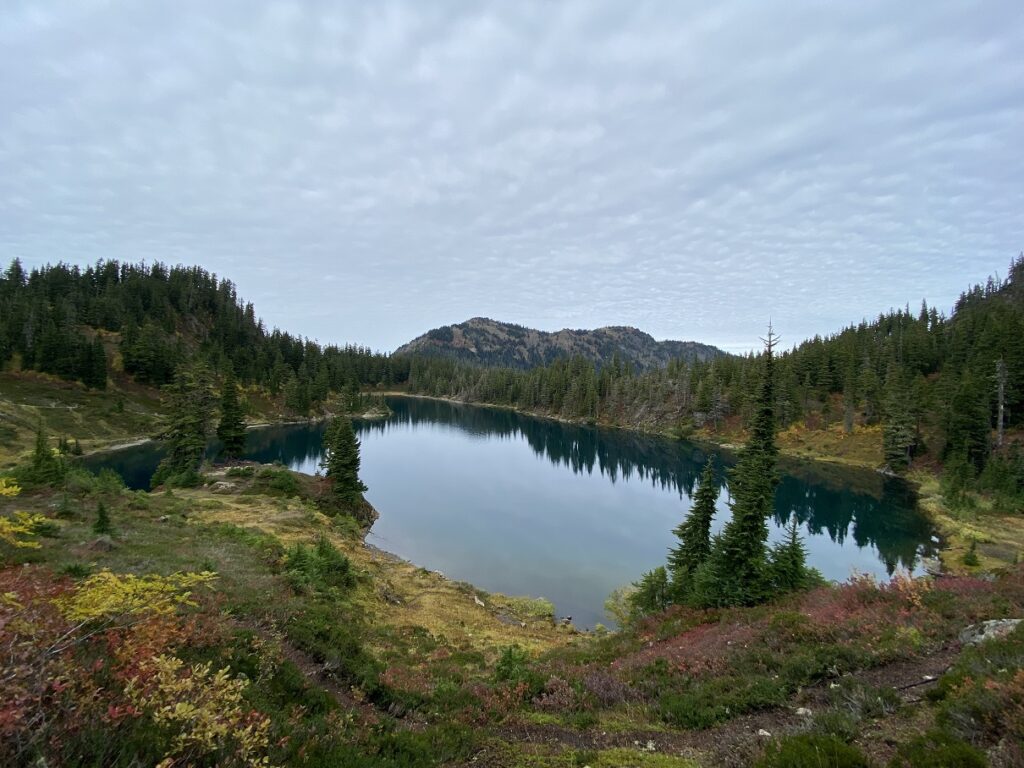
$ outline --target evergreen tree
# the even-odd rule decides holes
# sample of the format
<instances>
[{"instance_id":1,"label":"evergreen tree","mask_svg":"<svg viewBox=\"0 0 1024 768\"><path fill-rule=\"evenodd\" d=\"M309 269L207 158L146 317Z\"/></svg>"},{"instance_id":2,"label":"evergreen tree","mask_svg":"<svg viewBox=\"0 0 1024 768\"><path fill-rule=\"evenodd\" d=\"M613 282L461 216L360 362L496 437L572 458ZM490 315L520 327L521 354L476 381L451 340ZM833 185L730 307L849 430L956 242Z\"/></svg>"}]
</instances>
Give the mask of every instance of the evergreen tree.
<instances>
[{"instance_id":1,"label":"evergreen tree","mask_svg":"<svg viewBox=\"0 0 1024 768\"><path fill-rule=\"evenodd\" d=\"M855 423L856 401L856 397L854 393L852 384L848 382L844 385L843 394L843 429L845 434L852 434Z\"/></svg>"},{"instance_id":2,"label":"evergreen tree","mask_svg":"<svg viewBox=\"0 0 1024 768\"><path fill-rule=\"evenodd\" d=\"M716 510L715 506L719 491L715 478L713 459L709 458L702 472L689 515L673 531L680 543L669 551L668 569L671 576L673 597L677 601L684 600L689 590L689 578L707 558L711 548L710 528Z\"/></svg>"},{"instance_id":3,"label":"evergreen tree","mask_svg":"<svg viewBox=\"0 0 1024 768\"><path fill-rule=\"evenodd\" d=\"M362 495L367 489L359 478L360 458L360 442L356 436L350 420L345 417L336 417L325 435L325 452L321 465L329 482L328 506L354 509L362 500Z\"/></svg>"},{"instance_id":4,"label":"evergreen tree","mask_svg":"<svg viewBox=\"0 0 1024 768\"><path fill-rule=\"evenodd\" d=\"M856 388L863 396L865 421L869 424L876 423L880 409L880 394L881 388L878 375L869 356L865 354Z\"/></svg>"},{"instance_id":5,"label":"evergreen tree","mask_svg":"<svg viewBox=\"0 0 1024 768\"><path fill-rule=\"evenodd\" d=\"M22 469L17 472L18 479L26 484L47 485L58 484L65 476L65 465L61 458L51 449L46 431L43 423L41 420L38 425L33 453L28 467Z\"/></svg>"},{"instance_id":6,"label":"evergreen tree","mask_svg":"<svg viewBox=\"0 0 1024 768\"><path fill-rule=\"evenodd\" d=\"M639 581L634 584L635 589L628 597L632 615L636 617L652 614L665 610L671 603L669 576L665 566L659 566L644 574Z\"/></svg>"},{"instance_id":7,"label":"evergreen tree","mask_svg":"<svg viewBox=\"0 0 1024 768\"><path fill-rule=\"evenodd\" d=\"M883 451L887 466L893 471L901 472L909 467L915 442L915 426L911 411L910 394L903 371L893 364L887 374L885 385L884 418L883 425Z\"/></svg>"},{"instance_id":8,"label":"evergreen tree","mask_svg":"<svg viewBox=\"0 0 1024 768\"><path fill-rule=\"evenodd\" d=\"M170 425L161 437L166 447L166 455L158 467L151 481L153 488L162 484L191 485L199 482L198 471L204 457L215 401L209 369L201 362L194 365L180 367L176 375L174 384L169 388L171 398L170 413Z\"/></svg>"},{"instance_id":9,"label":"evergreen tree","mask_svg":"<svg viewBox=\"0 0 1024 768\"><path fill-rule=\"evenodd\" d=\"M762 361L762 377L748 440L731 475L732 517L720 535L714 539L710 556L695 576L694 600L704 605L749 605L769 598L771 585L766 552L768 531L767 520L773 509L775 491L778 481L776 472L774 352L778 339L770 325Z\"/></svg>"},{"instance_id":10,"label":"evergreen tree","mask_svg":"<svg viewBox=\"0 0 1024 768\"><path fill-rule=\"evenodd\" d=\"M948 459L952 456L964 456L976 472L982 468L988 456L989 447L990 415L987 393L977 378L968 371L961 380L950 402L946 423L946 434L947 440L944 457Z\"/></svg>"},{"instance_id":11,"label":"evergreen tree","mask_svg":"<svg viewBox=\"0 0 1024 768\"><path fill-rule=\"evenodd\" d=\"M246 441L246 432L241 405L238 396L238 388L233 371L229 368L222 385L221 401L220 405L221 413L217 429L217 437L223 444L223 454L229 458L238 458L244 453Z\"/></svg>"},{"instance_id":12,"label":"evergreen tree","mask_svg":"<svg viewBox=\"0 0 1024 768\"><path fill-rule=\"evenodd\" d=\"M351 380L358 386L407 382L410 392L500 403L565 417L600 418L622 424L719 424L732 416L752 424L760 358L753 355L676 360L665 369L640 371L630 361L614 357L597 371L589 361L553 359L531 370L474 366L450 360L378 355L358 347L323 347L281 331L268 332L249 305L239 302L233 285L197 267L102 262L83 268L63 263L27 270L16 261L0 274L0 365L39 370L102 388L107 382L105 355L100 355L105 331L120 333L124 371L140 383L163 385L173 380L176 364L202 358L233 369L241 382L267 388L275 397L284 388L289 409L302 415L325 400L324 387L335 393ZM845 429L882 420L887 452L895 462L908 442L904 418L892 419L891 391L879 378L897 363L909 388L913 435L912 456L924 453L923 434L945 460L959 461L965 453L979 479L991 457L988 443L999 444L1000 427L1012 436L1024 421L1024 256L1013 261L1006 280L992 279L963 293L948 319L926 304L913 314L903 307L807 342L777 357L776 421L782 424L818 415L824 425L842 420ZM523 362L507 355L504 364L519 366Z\"/></svg>"},{"instance_id":13,"label":"evergreen tree","mask_svg":"<svg viewBox=\"0 0 1024 768\"><path fill-rule=\"evenodd\" d=\"M319 405L323 403L327 400L330 390L330 385L328 372L326 366L321 366L314 377L309 389L311 403Z\"/></svg>"},{"instance_id":14,"label":"evergreen tree","mask_svg":"<svg viewBox=\"0 0 1024 768\"><path fill-rule=\"evenodd\" d=\"M1007 376L1007 371L1005 362L1001 357L996 364L997 409L997 424L996 447L1002 449L1004 437L1005 417L1005 407Z\"/></svg>"},{"instance_id":15,"label":"evergreen tree","mask_svg":"<svg viewBox=\"0 0 1024 768\"><path fill-rule=\"evenodd\" d=\"M57 517L64 519L72 518L74 515L70 497L66 489L62 494L57 509Z\"/></svg>"},{"instance_id":16,"label":"evergreen tree","mask_svg":"<svg viewBox=\"0 0 1024 768\"><path fill-rule=\"evenodd\" d=\"M113 526L107 509L103 501L99 501L97 508L97 516L92 528L93 533L100 535L109 535L113 533Z\"/></svg>"},{"instance_id":17,"label":"evergreen tree","mask_svg":"<svg viewBox=\"0 0 1024 768\"><path fill-rule=\"evenodd\" d=\"M92 342L83 346L83 360L80 375L81 379L89 388L103 390L107 385L107 367L106 354L101 339L97 335Z\"/></svg>"},{"instance_id":18,"label":"evergreen tree","mask_svg":"<svg viewBox=\"0 0 1024 768\"><path fill-rule=\"evenodd\" d=\"M308 415L311 406L309 390L309 382L303 365L298 374L289 371L287 380L284 386L284 399L286 407L298 414L304 416Z\"/></svg>"},{"instance_id":19,"label":"evergreen tree","mask_svg":"<svg viewBox=\"0 0 1024 768\"><path fill-rule=\"evenodd\" d=\"M799 535L796 518L794 515L787 530L786 538L772 549L770 555L770 567L772 583L776 591L782 593L796 591L809 586L811 573L806 564L806 557L807 553L802 539Z\"/></svg>"},{"instance_id":20,"label":"evergreen tree","mask_svg":"<svg viewBox=\"0 0 1024 768\"><path fill-rule=\"evenodd\" d=\"M357 382L353 379L349 379L344 386L343 395L343 400L344 408L349 412L355 413L361 407L361 398Z\"/></svg>"},{"instance_id":21,"label":"evergreen tree","mask_svg":"<svg viewBox=\"0 0 1024 768\"><path fill-rule=\"evenodd\" d=\"M961 452L947 457L943 470L940 485L944 501L949 508L956 510L966 509L972 506L974 502L970 492L974 488L975 479L974 464L969 461L965 453Z\"/></svg>"},{"instance_id":22,"label":"evergreen tree","mask_svg":"<svg viewBox=\"0 0 1024 768\"><path fill-rule=\"evenodd\" d=\"M971 567L976 567L980 565L980 559L977 553L977 540L972 538L971 543L968 549L961 558L961 562L965 565Z\"/></svg>"}]
</instances>

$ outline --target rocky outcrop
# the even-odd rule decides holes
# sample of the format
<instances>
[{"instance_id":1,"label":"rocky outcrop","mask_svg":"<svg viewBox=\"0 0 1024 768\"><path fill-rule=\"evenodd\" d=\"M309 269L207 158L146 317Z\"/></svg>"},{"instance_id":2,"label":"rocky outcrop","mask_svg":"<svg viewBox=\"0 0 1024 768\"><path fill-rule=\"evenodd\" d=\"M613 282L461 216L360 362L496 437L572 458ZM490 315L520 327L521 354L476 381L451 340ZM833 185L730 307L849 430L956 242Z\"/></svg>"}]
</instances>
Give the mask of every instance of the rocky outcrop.
<instances>
[{"instance_id":1,"label":"rocky outcrop","mask_svg":"<svg viewBox=\"0 0 1024 768\"><path fill-rule=\"evenodd\" d=\"M1024 619L1007 619L990 620L969 626L960 633L959 640L965 645L977 645L991 640L1003 638L1012 632Z\"/></svg>"}]
</instances>

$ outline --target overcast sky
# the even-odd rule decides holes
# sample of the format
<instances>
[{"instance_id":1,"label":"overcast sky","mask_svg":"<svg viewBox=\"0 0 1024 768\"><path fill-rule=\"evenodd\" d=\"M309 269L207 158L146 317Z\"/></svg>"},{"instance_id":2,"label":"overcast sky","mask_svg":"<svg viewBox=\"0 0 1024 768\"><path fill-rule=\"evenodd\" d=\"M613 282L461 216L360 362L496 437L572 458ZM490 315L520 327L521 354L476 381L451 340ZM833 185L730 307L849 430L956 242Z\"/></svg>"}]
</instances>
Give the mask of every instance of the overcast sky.
<instances>
[{"instance_id":1,"label":"overcast sky","mask_svg":"<svg viewBox=\"0 0 1024 768\"><path fill-rule=\"evenodd\" d=\"M327 342L357 341L386 351L432 327L482 315L546 329L634 324L660 338L696 339L736 350L749 348L771 316L787 343L835 329L893 306L929 300L948 310L959 290L1005 267L1024 245L1024 2L675 2L262 2L238 0L4 2L0 5L0 259L86 263L102 258L199 264L233 280L267 323Z\"/></svg>"}]
</instances>

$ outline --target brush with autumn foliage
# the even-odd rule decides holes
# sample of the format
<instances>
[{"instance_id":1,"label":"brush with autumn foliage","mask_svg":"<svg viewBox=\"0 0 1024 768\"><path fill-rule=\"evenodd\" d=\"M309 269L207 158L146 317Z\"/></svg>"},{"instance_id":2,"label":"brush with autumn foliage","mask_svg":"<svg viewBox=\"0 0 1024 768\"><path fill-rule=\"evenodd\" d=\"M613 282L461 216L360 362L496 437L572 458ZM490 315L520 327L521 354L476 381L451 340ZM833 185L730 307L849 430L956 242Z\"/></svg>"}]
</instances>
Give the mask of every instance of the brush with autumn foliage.
<instances>
[{"instance_id":1,"label":"brush with autumn foliage","mask_svg":"<svg viewBox=\"0 0 1024 768\"><path fill-rule=\"evenodd\" d=\"M209 588L215 576L211 573L134 576L101 571L76 586L65 579L55 579L42 568L0 569L0 646L5 668L0 682L0 759L6 766L80 763L116 765L142 760L148 764L163 766L214 764L238 766L267 766L269 720L246 705L241 696L250 683L206 664L188 664L175 655L178 649L197 646L218 634L200 626L186 613L197 606L195 590Z\"/></svg>"},{"instance_id":2,"label":"brush with autumn foliage","mask_svg":"<svg viewBox=\"0 0 1024 768\"><path fill-rule=\"evenodd\" d=\"M765 605L701 607L679 603L610 635L585 637L541 621L509 623L496 598L369 553L346 515L324 516L317 497L262 491L261 468L240 467L231 475L236 494L215 494L203 487L157 494L128 491L109 477L88 477L71 468L61 489L7 490L0 504L0 519L12 521L17 510L41 519L14 536L34 549L0 543L0 575L0 765L71 765L258 766L430 768L441 765L550 768L579 764L692 768L696 765L781 765L825 747L870 765L924 768L947 754L992 755L1014 748L1007 735L1020 733L1020 632L959 658L958 635L966 625L1024 611L1024 571L1019 567L996 578L895 578L885 584L866 578L787 593ZM91 529L100 500L118 525L114 547L93 547ZM923 702L922 673L938 677L954 666ZM769 551L766 562L781 575L793 562ZM917 705L904 705L894 688L910 684ZM657 755L628 746L656 742ZM813 718L796 718L796 707L810 707ZM703 522L692 536L703 551ZM777 744L754 734L764 726Z\"/></svg>"},{"instance_id":3,"label":"brush with autumn foliage","mask_svg":"<svg viewBox=\"0 0 1024 768\"><path fill-rule=\"evenodd\" d=\"M16 511L9 517L0 517L0 543L12 548L38 548L39 545L35 538L39 528L47 523L46 518L37 513L28 513ZM12 479L0 477L0 498L12 498L20 495L21 489ZM0 566L4 561L2 551L0 551Z\"/></svg>"}]
</instances>

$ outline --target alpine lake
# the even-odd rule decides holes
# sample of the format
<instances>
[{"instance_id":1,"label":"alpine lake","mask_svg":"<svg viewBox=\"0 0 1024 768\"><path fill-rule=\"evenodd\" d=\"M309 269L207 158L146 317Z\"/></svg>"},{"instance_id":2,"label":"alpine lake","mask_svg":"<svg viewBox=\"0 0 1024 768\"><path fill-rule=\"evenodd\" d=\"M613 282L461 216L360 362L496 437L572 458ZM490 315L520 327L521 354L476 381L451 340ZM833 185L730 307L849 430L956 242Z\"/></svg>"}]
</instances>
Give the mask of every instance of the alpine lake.
<instances>
[{"instance_id":1,"label":"alpine lake","mask_svg":"<svg viewBox=\"0 0 1024 768\"><path fill-rule=\"evenodd\" d=\"M713 532L719 531L729 518L727 472L735 457L704 445L629 432L576 425L519 414L509 410L396 395L386 400L393 413L384 420L353 420L361 445L361 476L368 489L366 496L379 513L366 542L422 566L489 591L548 598L560 617L569 617L580 628L614 624L603 609L609 594L663 562L675 539L671 531L687 513L695 482L709 456L714 457L720 490ZM876 472L783 459L770 529L770 542L779 541L795 516L812 565L829 579L843 581L856 572L886 578L900 568L918 574L939 545L932 525L917 509L913 490L900 480ZM249 430L246 458L312 474L318 471L326 423L306 423ZM83 464L95 471L106 467L118 471L131 489L146 489L162 454L158 442L86 457Z\"/></svg>"}]
</instances>

